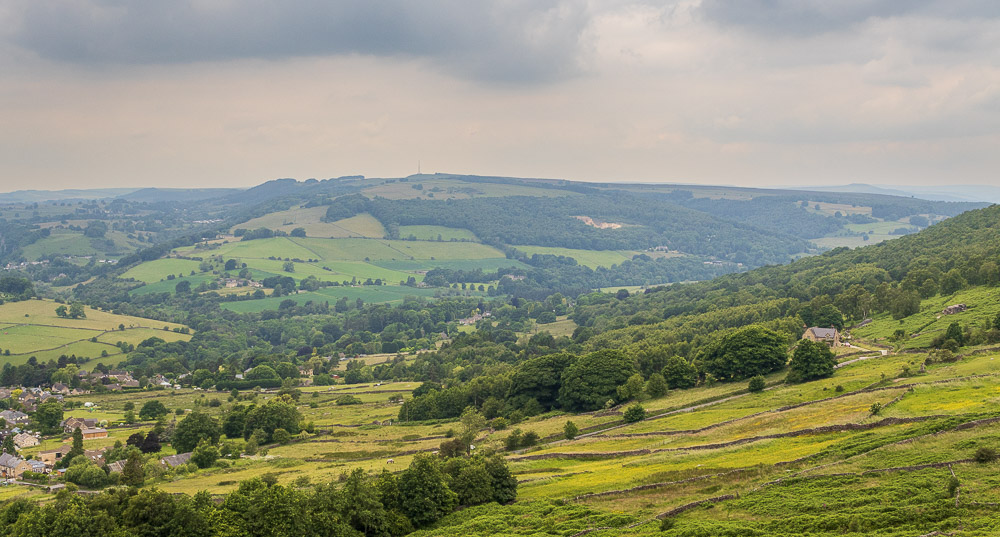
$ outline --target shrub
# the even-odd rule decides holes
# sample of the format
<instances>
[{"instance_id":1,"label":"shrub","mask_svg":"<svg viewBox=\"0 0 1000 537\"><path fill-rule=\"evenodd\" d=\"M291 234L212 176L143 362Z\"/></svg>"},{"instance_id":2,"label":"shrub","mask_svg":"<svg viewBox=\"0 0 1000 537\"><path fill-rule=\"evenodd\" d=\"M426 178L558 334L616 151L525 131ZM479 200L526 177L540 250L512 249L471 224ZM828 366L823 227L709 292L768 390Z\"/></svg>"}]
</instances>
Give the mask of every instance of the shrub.
<instances>
[{"instance_id":1,"label":"shrub","mask_svg":"<svg viewBox=\"0 0 1000 537\"><path fill-rule=\"evenodd\" d=\"M508 423L506 419L502 417L498 417L493 419L491 423L492 428L497 431L507 429Z\"/></svg>"},{"instance_id":2,"label":"shrub","mask_svg":"<svg viewBox=\"0 0 1000 537\"><path fill-rule=\"evenodd\" d=\"M954 497L960 484L958 478L954 476L951 476L948 482L948 497Z\"/></svg>"},{"instance_id":3,"label":"shrub","mask_svg":"<svg viewBox=\"0 0 1000 537\"><path fill-rule=\"evenodd\" d=\"M272 440L277 443L282 444L286 444L291 441L291 434L286 430L282 428L279 428L274 430L272 434Z\"/></svg>"},{"instance_id":4,"label":"shrub","mask_svg":"<svg viewBox=\"0 0 1000 537\"><path fill-rule=\"evenodd\" d=\"M573 440L580 431L573 421L567 421L564 427L564 437L569 440Z\"/></svg>"},{"instance_id":5,"label":"shrub","mask_svg":"<svg viewBox=\"0 0 1000 537\"><path fill-rule=\"evenodd\" d=\"M996 449L984 446L977 449L973 457L976 462L981 463L988 463L993 462L997 460L998 456Z\"/></svg>"},{"instance_id":6,"label":"shrub","mask_svg":"<svg viewBox=\"0 0 1000 537\"><path fill-rule=\"evenodd\" d=\"M837 385L835 388L835 392L840 393L844 392L845 388L841 385Z\"/></svg>"},{"instance_id":7,"label":"shrub","mask_svg":"<svg viewBox=\"0 0 1000 537\"><path fill-rule=\"evenodd\" d=\"M533 446L537 444L539 440L538 434L532 431L528 431L522 435L521 440L521 447L529 447Z\"/></svg>"},{"instance_id":8,"label":"shrub","mask_svg":"<svg viewBox=\"0 0 1000 537\"><path fill-rule=\"evenodd\" d=\"M765 380L763 376L758 375L751 378L748 384L748 391L754 393L763 391L766 385Z\"/></svg>"},{"instance_id":9,"label":"shrub","mask_svg":"<svg viewBox=\"0 0 1000 537\"><path fill-rule=\"evenodd\" d=\"M646 412L644 408L641 404L636 403L627 408L624 414L623 419L628 423L634 423L643 420L646 416Z\"/></svg>"},{"instance_id":10,"label":"shrub","mask_svg":"<svg viewBox=\"0 0 1000 537\"><path fill-rule=\"evenodd\" d=\"M869 409L872 416L878 415L881 412L882 408L882 404L879 402L873 402Z\"/></svg>"}]
</instances>

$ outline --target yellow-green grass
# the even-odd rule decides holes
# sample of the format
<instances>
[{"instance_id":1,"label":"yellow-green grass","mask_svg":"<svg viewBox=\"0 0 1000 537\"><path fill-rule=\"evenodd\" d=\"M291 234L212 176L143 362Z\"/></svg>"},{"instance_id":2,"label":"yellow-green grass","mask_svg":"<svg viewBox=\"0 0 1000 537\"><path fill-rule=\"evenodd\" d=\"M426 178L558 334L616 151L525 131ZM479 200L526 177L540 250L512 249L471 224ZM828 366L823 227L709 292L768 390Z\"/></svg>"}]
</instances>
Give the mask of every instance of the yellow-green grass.
<instances>
[{"instance_id":1,"label":"yellow-green grass","mask_svg":"<svg viewBox=\"0 0 1000 537\"><path fill-rule=\"evenodd\" d=\"M130 316L113 314L85 306L86 318L80 319L60 318L54 312L60 304L47 299L10 302L0 305L0 322L15 324L26 324L94 330L100 332L117 329L123 323L126 327L181 328L183 325Z\"/></svg>"},{"instance_id":2,"label":"yellow-green grass","mask_svg":"<svg viewBox=\"0 0 1000 537\"><path fill-rule=\"evenodd\" d=\"M445 241L457 240L474 241L478 240L474 233L466 229L432 225L410 225L408 226L399 226L399 236L405 239L412 236L419 240L435 241L439 239Z\"/></svg>"},{"instance_id":3,"label":"yellow-green grass","mask_svg":"<svg viewBox=\"0 0 1000 537\"><path fill-rule=\"evenodd\" d=\"M33 260L52 255L77 256L86 256L99 255L103 253L92 246L90 240L80 232L63 229L53 229L50 235L22 248L23 255L26 259Z\"/></svg>"},{"instance_id":4,"label":"yellow-green grass","mask_svg":"<svg viewBox=\"0 0 1000 537\"><path fill-rule=\"evenodd\" d=\"M831 249L841 247L856 248L878 243L895 238L899 238L899 235L878 234L871 234L866 242L862 236L831 236L809 240L822 249Z\"/></svg>"},{"instance_id":5,"label":"yellow-green grass","mask_svg":"<svg viewBox=\"0 0 1000 537\"><path fill-rule=\"evenodd\" d=\"M190 336L173 332L173 328L181 328L181 325L128 316L112 314L87 307L85 319L70 319L58 317L54 311L60 304L47 300L31 300L0 305L0 319L6 324L0 333L0 348L10 351L10 355L0 357L0 363L24 364L32 355L40 362L57 359L61 355L98 359L105 353L110 355L103 363L116 363L120 358L112 358L121 352L113 343L119 340L132 340L138 337L156 334L169 341L191 338ZM122 324L126 327L125 331L117 330ZM98 338L92 343L91 338Z\"/></svg>"},{"instance_id":6,"label":"yellow-green grass","mask_svg":"<svg viewBox=\"0 0 1000 537\"><path fill-rule=\"evenodd\" d=\"M992 322L1000 311L1000 294L993 288L975 287L950 295L940 295L923 300L918 313L905 318L901 322L892 318L890 314L881 314L875 317L872 323L864 327L853 330L853 335L865 339L883 342L901 328L908 335L903 341L903 348L919 348L929 346L934 338L944 334L950 324L956 322L964 326L969 325L981 326L985 323ZM959 303L965 303L969 309L964 312L951 315L944 315L940 312L948 306ZM909 337L917 333L918 337Z\"/></svg>"},{"instance_id":7,"label":"yellow-green grass","mask_svg":"<svg viewBox=\"0 0 1000 537\"><path fill-rule=\"evenodd\" d=\"M857 224L845 224L844 228L850 231L858 233L863 233L887 235L899 228L906 227L906 228L913 227L908 222L902 221L882 221L873 223Z\"/></svg>"},{"instance_id":8,"label":"yellow-green grass","mask_svg":"<svg viewBox=\"0 0 1000 537\"><path fill-rule=\"evenodd\" d=\"M532 334L543 332L549 332L553 337L571 336L577 327L577 324L566 316L558 316L556 322L544 324L536 322L532 329Z\"/></svg>"},{"instance_id":9,"label":"yellow-green grass","mask_svg":"<svg viewBox=\"0 0 1000 537\"><path fill-rule=\"evenodd\" d=\"M367 213L333 222L323 222L327 211L327 205L307 208L301 207L269 213L234 226L231 231L242 228L251 230L260 228L264 228L289 233L297 228L303 228L307 236L312 237L332 238L361 237L380 238L385 235L385 229L379 221Z\"/></svg>"},{"instance_id":10,"label":"yellow-green grass","mask_svg":"<svg viewBox=\"0 0 1000 537\"><path fill-rule=\"evenodd\" d=\"M554 197L573 196L581 194L565 190L548 189L526 186L495 183L471 183L449 178L436 178L431 175L421 177L411 177L408 182L381 183L364 189L361 192L369 198L380 197L391 199L431 199L435 200L456 199L466 199L476 197L496 197L515 196ZM413 185L422 185L422 190L414 189Z\"/></svg>"},{"instance_id":11,"label":"yellow-green grass","mask_svg":"<svg viewBox=\"0 0 1000 537\"><path fill-rule=\"evenodd\" d=\"M97 337L99 342L115 344L120 341L131 344L136 345L147 339L154 337L162 339L167 342L180 341L186 341L190 339L190 335L160 329L146 328L132 328L134 329L118 330L111 332L107 332Z\"/></svg>"},{"instance_id":12,"label":"yellow-green grass","mask_svg":"<svg viewBox=\"0 0 1000 537\"><path fill-rule=\"evenodd\" d=\"M207 258L209 256L218 255L226 258L249 259L266 259L270 257L307 259L321 257L292 241L291 237L276 237L276 238L217 243L216 247L210 248L186 247L175 250L178 255Z\"/></svg>"},{"instance_id":13,"label":"yellow-green grass","mask_svg":"<svg viewBox=\"0 0 1000 537\"><path fill-rule=\"evenodd\" d=\"M297 304L302 305L308 302L321 303L328 302L332 304L345 296L350 302L360 298L366 303L394 303L401 302L407 297L418 297L433 298L439 290L428 288L418 288L394 285L384 285L382 286L340 286L323 288L315 292L302 292L292 295L278 297L222 303L219 307L240 313L257 312L277 309L280 304L286 300L291 300ZM482 295L477 292L473 295Z\"/></svg>"},{"instance_id":14,"label":"yellow-green grass","mask_svg":"<svg viewBox=\"0 0 1000 537\"><path fill-rule=\"evenodd\" d=\"M403 271L425 271L436 268L471 271L479 269L485 273L494 272L499 268L514 267L528 269L527 265L516 260L504 258L484 258L478 259L430 260L426 259L412 260L383 260L372 262L378 266L389 269Z\"/></svg>"},{"instance_id":15,"label":"yellow-green grass","mask_svg":"<svg viewBox=\"0 0 1000 537\"><path fill-rule=\"evenodd\" d=\"M861 214L870 216L872 213L872 207L868 206L853 206L849 204L842 204L822 202L809 201L807 209L812 212L817 212L828 216L832 216L839 212L844 215L857 214ZM819 209L815 209L818 204Z\"/></svg>"},{"instance_id":16,"label":"yellow-green grass","mask_svg":"<svg viewBox=\"0 0 1000 537\"><path fill-rule=\"evenodd\" d=\"M283 271L285 262L279 260L257 259L247 259L245 261L249 267L274 274L291 277L297 281L312 276L322 281L349 281L353 278L358 278L363 281L368 278L379 279L393 283L405 280L409 277L423 276L384 268L361 261L324 262L308 263L294 263L294 272L287 272Z\"/></svg>"},{"instance_id":17,"label":"yellow-green grass","mask_svg":"<svg viewBox=\"0 0 1000 537\"><path fill-rule=\"evenodd\" d=\"M516 249L525 253L530 256L535 254L544 255L552 255L570 257L577 260L579 264L592 268L596 268L600 266L609 267L613 265L617 265L627 260L631 260L637 252L627 251L597 250L587 250L553 247L531 246L515 246Z\"/></svg>"},{"instance_id":18,"label":"yellow-green grass","mask_svg":"<svg viewBox=\"0 0 1000 537\"><path fill-rule=\"evenodd\" d=\"M171 280L165 280L147 284L132 290L130 294L141 295L156 293L168 293L172 294L176 292L176 286L182 281L186 281L190 283L192 289L196 288L203 283L208 284L218 279L218 276L211 273L198 273L192 276L179 277Z\"/></svg>"},{"instance_id":19,"label":"yellow-green grass","mask_svg":"<svg viewBox=\"0 0 1000 537\"><path fill-rule=\"evenodd\" d=\"M188 276L192 271L199 272L200 262L186 259L164 258L143 263L132 268L124 273L121 277L127 279L131 278L148 284L158 282L166 279L168 275L179 275Z\"/></svg>"}]
</instances>

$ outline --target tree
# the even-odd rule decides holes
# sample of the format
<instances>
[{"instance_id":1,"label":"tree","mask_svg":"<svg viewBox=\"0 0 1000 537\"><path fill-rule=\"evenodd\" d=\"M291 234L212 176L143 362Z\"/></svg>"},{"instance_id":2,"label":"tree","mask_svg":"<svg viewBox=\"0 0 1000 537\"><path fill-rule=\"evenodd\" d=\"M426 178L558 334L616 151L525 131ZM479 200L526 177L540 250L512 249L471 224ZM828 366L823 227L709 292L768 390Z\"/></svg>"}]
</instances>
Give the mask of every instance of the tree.
<instances>
[{"instance_id":1,"label":"tree","mask_svg":"<svg viewBox=\"0 0 1000 537\"><path fill-rule=\"evenodd\" d=\"M220 427L215 418L198 411L193 411L181 420L176 427L170 441L178 453L190 452L202 442L207 440L213 445L218 442L221 434Z\"/></svg>"},{"instance_id":2,"label":"tree","mask_svg":"<svg viewBox=\"0 0 1000 537\"><path fill-rule=\"evenodd\" d=\"M286 430L282 428L278 428L272 433L272 437L273 441L279 444L286 444L290 442L292 438L290 433Z\"/></svg>"},{"instance_id":3,"label":"tree","mask_svg":"<svg viewBox=\"0 0 1000 537\"><path fill-rule=\"evenodd\" d=\"M194 463L200 468L207 468L213 466L220 456L220 453L217 447L206 440L202 440L193 450L190 461Z\"/></svg>"},{"instance_id":4,"label":"tree","mask_svg":"<svg viewBox=\"0 0 1000 537\"><path fill-rule=\"evenodd\" d=\"M145 403L140 410L139 414L139 418L145 421L156 419L167 414L167 408L158 400L154 399Z\"/></svg>"},{"instance_id":5,"label":"tree","mask_svg":"<svg viewBox=\"0 0 1000 537\"><path fill-rule=\"evenodd\" d=\"M959 323L957 322L952 322L947 329L944 337L944 341L953 340L960 346L965 345L965 339L963 331Z\"/></svg>"},{"instance_id":6,"label":"tree","mask_svg":"<svg viewBox=\"0 0 1000 537\"><path fill-rule=\"evenodd\" d=\"M564 437L569 440L573 440L577 435L579 431L578 427L576 426L574 422L568 420L564 426Z\"/></svg>"},{"instance_id":7,"label":"tree","mask_svg":"<svg viewBox=\"0 0 1000 537\"><path fill-rule=\"evenodd\" d=\"M627 408L624 413L623 418L626 423L634 423L643 420L646 416L646 412L643 406L639 403L635 403Z\"/></svg>"},{"instance_id":8,"label":"tree","mask_svg":"<svg viewBox=\"0 0 1000 537\"><path fill-rule=\"evenodd\" d=\"M39 428L44 432L50 433L58 430L63 418L63 408L61 403L53 399L51 399L43 403L39 404L34 414L34 420Z\"/></svg>"},{"instance_id":9,"label":"tree","mask_svg":"<svg viewBox=\"0 0 1000 537\"><path fill-rule=\"evenodd\" d=\"M303 238L306 237L306 232L305 228L301 227L296 227L298 228L294 228L290 233L290 236L295 237Z\"/></svg>"},{"instance_id":10,"label":"tree","mask_svg":"<svg viewBox=\"0 0 1000 537\"><path fill-rule=\"evenodd\" d=\"M159 435L154 431L150 431L146 436L140 447L141 451L145 454L161 452L161 445Z\"/></svg>"},{"instance_id":11,"label":"tree","mask_svg":"<svg viewBox=\"0 0 1000 537\"><path fill-rule=\"evenodd\" d=\"M294 262L290 261L286 261L288 262L283 263L282 267L285 272L294 273L295 271L295 267Z\"/></svg>"},{"instance_id":12,"label":"tree","mask_svg":"<svg viewBox=\"0 0 1000 537\"><path fill-rule=\"evenodd\" d=\"M675 355L668 359L666 364L663 368L661 373L667 384L670 389L684 389L694 387L698 381L698 373L696 367L681 356Z\"/></svg>"},{"instance_id":13,"label":"tree","mask_svg":"<svg viewBox=\"0 0 1000 537\"><path fill-rule=\"evenodd\" d=\"M13 432L9 432L9 433L5 435L2 444L2 451L8 454L13 455L17 453L16 446L14 442L14 438L15 434Z\"/></svg>"},{"instance_id":14,"label":"tree","mask_svg":"<svg viewBox=\"0 0 1000 537\"><path fill-rule=\"evenodd\" d=\"M422 526L435 522L453 510L458 505L458 496L447 486L444 474L441 469L437 458L427 454L417 454L408 468L400 474L399 483L400 502L404 513L416 526Z\"/></svg>"},{"instance_id":15,"label":"tree","mask_svg":"<svg viewBox=\"0 0 1000 537\"><path fill-rule=\"evenodd\" d=\"M190 281L186 280L181 280L183 281L178 282L175 287L175 291L176 295L185 295L191 293L191 285Z\"/></svg>"},{"instance_id":16,"label":"tree","mask_svg":"<svg viewBox=\"0 0 1000 537\"><path fill-rule=\"evenodd\" d=\"M629 377L638 372L634 361L619 350L608 349L596 351L579 358L565 369L562 375L559 393L559 402L565 408L571 410L595 410L603 407L605 402L616 397L618 386L625 384Z\"/></svg>"},{"instance_id":17,"label":"tree","mask_svg":"<svg viewBox=\"0 0 1000 537\"><path fill-rule=\"evenodd\" d=\"M556 406L559 394L562 373L577 357L566 353L555 353L528 359L521 364L511 377L510 393L512 398L534 399L547 410L551 409Z\"/></svg>"},{"instance_id":18,"label":"tree","mask_svg":"<svg viewBox=\"0 0 1000 537\"><path fill-rule=\"evenodd\" d=\"M701 358L708 372L721 380L741 380L757 375L764 375L783 368L787 360L787 341L786 337L774 331L759 325L750 325L730 333L711 343L702 351Z\"/></svg>"},{"instance_id":19,"label":"tree","mask_svg":"<svg viewBox=\"0 0 1000 537\"><path fill-rule=\"evenodd\" d=\"M668 390L668 386L663 376L659 373L653 373L646 383L645 390L648 396L654 398L661 397L667 394Z\"/></svg>"},{"instance_id":20,"label":"tree","mask_svg":"<svg viewBox=\"0 0 1000 537\"><path fill-rule=\"evenodd\" d=\"M139 450L135 449L131 449L128 456L125 464L122 470L122 483L129 486L142 486L144 479L143 459Z\"/></svg>"},{"instance_id":21,"label":"tree","mask_svg":"<svg viewBox=\"0 0 1000 537\"><path fill-rule=\"evenodd\" d=\"M258 442L262 444L272 441L272 435L276 429L284 429L293 435L298 434L300 430L299 424L301 420L301 416L295 406L278 399L271 399L267 404L254 408L247 413L244 429L244 438L249 439L250 435L258 430L262 431L262 437Z\"/></svg>"},{"instance_id":22,"label":"tree","mask_svg":"<svg viewBox=\"0 0 1000 537\"><path fill-rule=\"evenodd\" d=\"M471 444L474 439L476 434L486 426L486 419L475 407L469 406L463 412L460 418L463 429L461 439L467 444Z\"/></svg>"},{"instance_id":23,"label":"tree","mask_svg":"<svg viewBox=\"0 0 1000 537\"><path fill-rule=\"evenodd\" d=\"M764 377L760 375L756 375L750 379L747 390L752 393L762 392L766 386Z\"/></svg>"},{"instance_id":24,"label":"tree","mask_svg":"<svg viewBox=\"0 0 1000 537\"><path fill-rule=\"evenodd\" d=\"M803 339L797 344L792 357L789 374L787 380L791 382L803 382L832 376L837 362L834 354L825 343L812 341Z\"/></svg>"},{"instance_id":25,"label":"tree","mask_svg":"<svg viewBox=\"0 0 1000 537\"><path fill-rule=\"evenodd\" d=\"M85 308L81 302L73 302L70 306L69 312L68 314L69 318L75 319L86 318Z\"/></svg>"},{"instance_id":26,"label":"tree","mask_svg":"<svg viewBox=\"0 0 1000 537\"><path fill-rule=\"evenodd\" d=\"M277 380L280 378L275 369L267 365L262 364L251 369L245 376L246 380Z\"/></svg>"},{"instance_id":27,"label":"tree","mask_svg":"<svg viewBox=\"0 0 1000 537\"><path fill-rule=\"evenodd\" d=\"M59 305L55 310L56 315L61 318L65 318L68 317L68 310L65 305Z\"/></svg>"},{"instance_id":28,"label":"tree","mask_svg":"<svg viewBox=\"0 0 1000 537\"><path fill-rule=\"evenodd\" d=\"M634 399L638 400L643 396L645 384L642 375L639 373L635 373L629 377L625 384L617 388L618 401L626 401Z\"/></svg>"}]
</instances>

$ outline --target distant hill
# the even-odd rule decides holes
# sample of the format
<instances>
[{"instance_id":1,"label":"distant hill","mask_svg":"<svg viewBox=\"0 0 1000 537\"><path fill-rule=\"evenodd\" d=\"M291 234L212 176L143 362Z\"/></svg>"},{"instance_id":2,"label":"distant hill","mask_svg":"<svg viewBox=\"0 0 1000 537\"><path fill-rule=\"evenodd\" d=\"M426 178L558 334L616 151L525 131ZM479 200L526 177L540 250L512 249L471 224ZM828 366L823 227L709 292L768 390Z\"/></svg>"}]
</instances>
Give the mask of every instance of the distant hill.
<instances>
[{"instance_id":1,"label":"distant hill","mask_svg":"<svg viewBox=\"0 0 1000 537\"><path fill-rule=\"evenodd\" d=\"M218 198L242 191L242 189L226 188L188 189L161 188L144 188L117 196L121 199L140 202L195 202Z\"/></svg>"},{"instance_id":2,"label":"distant hill","mask_svg":"<svg viewBox=\"0 0 1000 537\"><path fill-rule=\"evenodd\" d=\"M49 201L89 200L113 198L127 195L139 189L133 188L109 188L107 189L71 189L50 191L46 190L21 190L5 193L0 193L0 203L31 203Z\"/></svg>"}]
</instances>

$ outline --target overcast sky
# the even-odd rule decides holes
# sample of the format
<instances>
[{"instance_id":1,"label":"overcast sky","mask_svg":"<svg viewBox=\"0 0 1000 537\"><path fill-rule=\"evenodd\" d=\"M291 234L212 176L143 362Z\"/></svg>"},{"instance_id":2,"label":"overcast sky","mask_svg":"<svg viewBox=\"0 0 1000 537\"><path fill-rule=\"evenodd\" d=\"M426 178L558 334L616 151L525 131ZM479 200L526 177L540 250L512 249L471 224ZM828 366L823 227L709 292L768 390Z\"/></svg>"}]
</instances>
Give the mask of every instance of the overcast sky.
<instances>
[{"instance_id":1,"label":"overcast sky","mask_svg":"<svg viewBox=\"0 0 1000 537\"><path fill-rule=\"evenodd\" d=\"M908 185L995 184L1000 163L1000 6L995 0L706 0L652 2L528 0L480 1L458 0L178 0L6 0L0 3L0 191L119 186L249 186L276 177L323 178L354 174L393 177L424 171L593 180L716 183L743 185L826 185L859 182Z\"/></svg>"}]
</instances>

